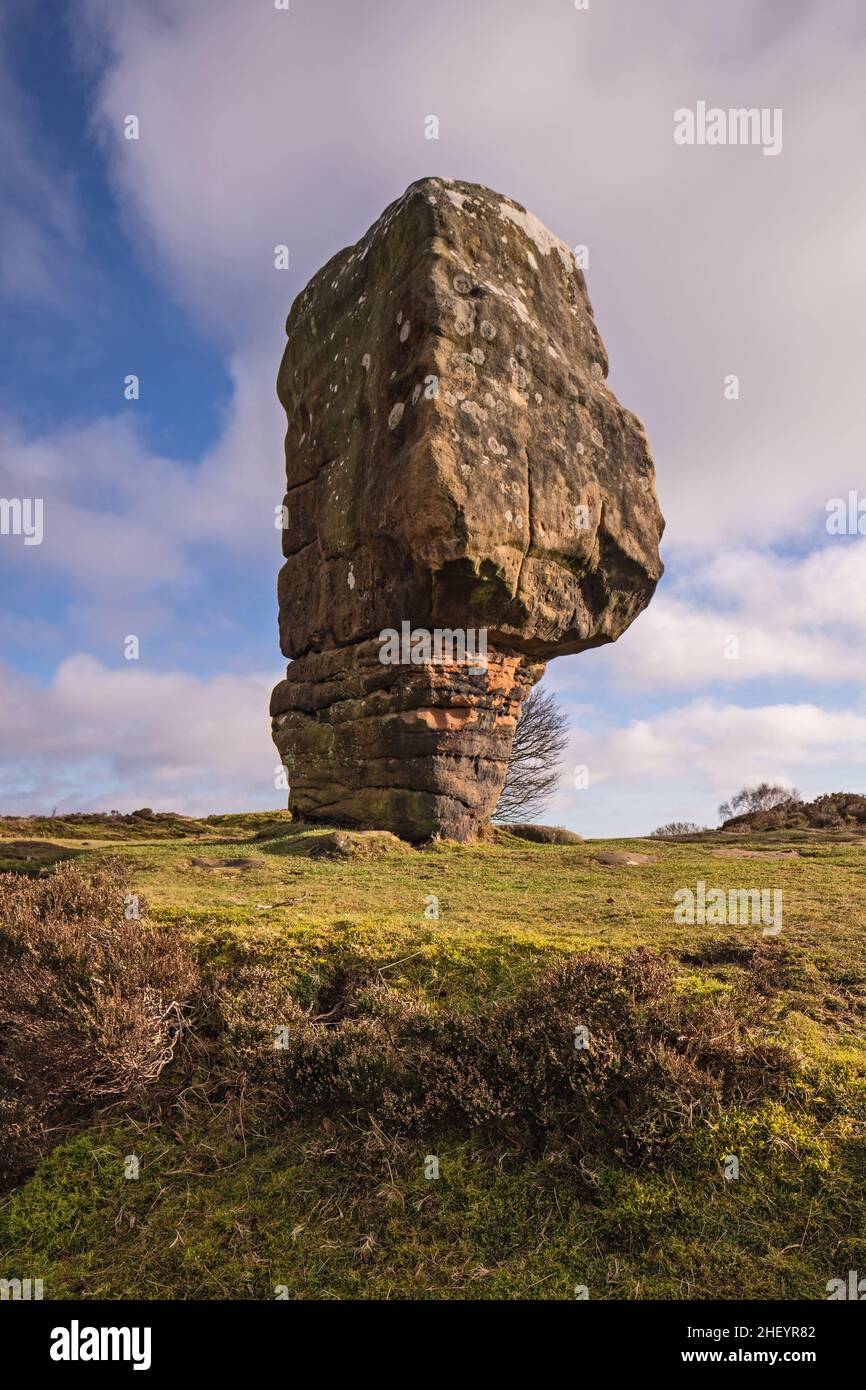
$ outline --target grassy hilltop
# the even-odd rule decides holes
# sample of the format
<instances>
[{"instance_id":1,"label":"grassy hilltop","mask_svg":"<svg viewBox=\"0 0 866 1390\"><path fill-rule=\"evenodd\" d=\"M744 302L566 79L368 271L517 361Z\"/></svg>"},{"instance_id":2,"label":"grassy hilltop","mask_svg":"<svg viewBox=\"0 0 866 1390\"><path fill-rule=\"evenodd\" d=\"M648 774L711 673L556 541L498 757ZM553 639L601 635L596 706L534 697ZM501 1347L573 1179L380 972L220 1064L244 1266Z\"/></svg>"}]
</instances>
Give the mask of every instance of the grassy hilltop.
<instances>
[{"instance_id":1,"label":"grassy hilltop","mask_svg":"<svg viewBox=\"0 0 866 1390\"><path fill-rule=\"evenodd\" d=\"M387 837L310 832L276 813L208 818L0 820L0 1030L36 1079L24 1104L0 1065L0 1128L6 1136L6 1187L0 1198L0 1276L43 1278L46 1298L274 1298L280 1288L293 1298L573 1298L583 1285L591 1298L826 1298L826 1281L866 1267L866 1048L863 1035L866 848L862 834L795 829L660 840L535 844L495 830L486 843L409 848ZM675 924L674 891L697 883L727 888L782 888L783 932L770 939L757 927ZM64 903L97 871L88 917L66 937ZM141 920L124 921L125 894L141 897ZM589 1047L574 1047L578 1027L588 1028ZM138 1160L138 1179L125 1177L128 1155Z\"/></svg>"}]
</instances>

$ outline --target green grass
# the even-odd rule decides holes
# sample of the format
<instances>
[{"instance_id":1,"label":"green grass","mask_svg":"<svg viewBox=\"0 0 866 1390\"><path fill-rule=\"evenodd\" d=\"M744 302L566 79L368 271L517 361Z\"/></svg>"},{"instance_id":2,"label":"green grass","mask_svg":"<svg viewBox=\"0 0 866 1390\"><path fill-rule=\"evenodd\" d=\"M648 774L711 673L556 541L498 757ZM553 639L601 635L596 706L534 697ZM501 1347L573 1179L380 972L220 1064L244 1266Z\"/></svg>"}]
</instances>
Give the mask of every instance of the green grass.
<instances>
[{"instance_id":1,"label":"green grass","mask_svg":"<svg viewBox=\"0 0 866 1390\"><path fill-rule=\"evenodd\" d=\"M735 983L761 928L682 926L673 921L673 893L686 885L782 888L784 931L773 943L781 965L771 1027L794 1045L801 1064L797 1084L786 1098L725 1107L687 1126L661 1162L637 1163L611 1149L582 1167L557 1150L528 1153L504 1140L497 1149L477 1134L435 1133L419 1139L354 1128L344 1115L300 1117L275 1127L264 1122L241 1076L215 1090L194 1067L179 1094L167 1072L155 1093L59 1142L24 1184L0 1200L0 1274L43 1278L47 1297L273 1298L279 1285L293 1298L569 1298L584 1284L593 1298L824 1298L826 1280L866 1267L866 1052L863 1041L866 846L857 839L799 832L544 846L503 836L475 846L437 845L348 861L311 857L286 819L271 815L184 822L168 837L164 826L86 827L79 822L0 822L0 866L33 873L74 852L79 867L120 856L158 922L175 925L194 939L206 971L237 973L258 962L307 1007L339 972L361 971L440 1010L473 1011L512 994L555 958L599 948L616 954L641 944L673 954L678 988L701 1000ZM653 863L606 868L594 856L613 848L639 850ZM799 851L791 858L726 858L716 851L733 848ZM726 1182L722 1162L731 1153L740 1159L740 1178ZM124 1178L124 1155L140 1159L139 1180ZM425 1179L424 1159L437 1155L440 1179ZM439 920L424 918L431 893L439 899Z\"/></svg>"}]
</instances>

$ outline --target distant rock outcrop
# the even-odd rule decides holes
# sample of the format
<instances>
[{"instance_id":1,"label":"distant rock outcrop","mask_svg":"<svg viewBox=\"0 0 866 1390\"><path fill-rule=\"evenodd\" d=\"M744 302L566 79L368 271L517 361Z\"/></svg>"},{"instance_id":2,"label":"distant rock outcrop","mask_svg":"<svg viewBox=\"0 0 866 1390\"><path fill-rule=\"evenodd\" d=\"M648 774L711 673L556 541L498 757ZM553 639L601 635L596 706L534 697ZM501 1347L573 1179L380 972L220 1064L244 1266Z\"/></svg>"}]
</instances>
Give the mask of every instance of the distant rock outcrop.
<instances>
[{"instance_id":1,"label":"distant rock outcrop","mask_svg":"<svg viewBox=\"0 0 866 1390\"><path fill-rule=\"evenodd\" d=\"M756 831L805 829L842 831L866 829L866 796L860 793L836 792L821 795L808 803L795 797L769 808L750 811L724 820L721 831L745 833Z\"/></svg>"},{"instance_id":2,"label":"distant rock outcrop","mask_svg":"<svg viewBox=\"0 0 866 1390\"><path fill-rule=\"evenodd\" d=\"M383 213L357 245L337 254L314 277L292 305L277 390L288 417L280 606L281 646L291 665L272 696L273 736L290 778L290 808L305 819L386 829L416 841L437 832L465 840L490 816L500 793L520 705L550 658L615 641L647 604L663 571L657 548L663 527L654 489L654 470L643 426L606 387L607 361L580 271L569 248L515 202L476 185L431 178L419 181Z\"/></svg>"}]
</instances>

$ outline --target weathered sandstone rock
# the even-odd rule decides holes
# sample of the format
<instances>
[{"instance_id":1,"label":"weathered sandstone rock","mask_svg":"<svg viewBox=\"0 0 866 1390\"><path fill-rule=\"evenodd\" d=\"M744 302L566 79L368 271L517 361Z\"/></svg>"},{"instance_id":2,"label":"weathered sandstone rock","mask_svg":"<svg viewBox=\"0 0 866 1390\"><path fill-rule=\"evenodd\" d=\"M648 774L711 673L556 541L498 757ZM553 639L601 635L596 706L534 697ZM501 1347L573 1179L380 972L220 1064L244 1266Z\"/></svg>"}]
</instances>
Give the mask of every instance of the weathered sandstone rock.
<instances>
[{"instance_id":1,"label":"weathered sandstone rock","mask_svg":"<svg viewBox=\"0 0 866 1390\"><path fill-rule=\"evenodd\" d=\"M287 490L283 507L284 564L278 582L281 646L291 665L272 695L273 736L290 777L290 807L303 818L387 829L412 840L437 832L466 839L490 816L499 795L521 702L551 657L614 641L648 603L662 570L657 549L663 526L655 494L653 466L643 427L606 387L607 361L580 272L569 249L520 206L480 186L431 178L412 185L355 246L338 254L316 274L292 306L277 391L287 413ZM449 662L450 633L466 634L467 652L487 648L474 667L459 645ZM382 642L385 629L404 637Z\"/></svg>"}]
</instances>

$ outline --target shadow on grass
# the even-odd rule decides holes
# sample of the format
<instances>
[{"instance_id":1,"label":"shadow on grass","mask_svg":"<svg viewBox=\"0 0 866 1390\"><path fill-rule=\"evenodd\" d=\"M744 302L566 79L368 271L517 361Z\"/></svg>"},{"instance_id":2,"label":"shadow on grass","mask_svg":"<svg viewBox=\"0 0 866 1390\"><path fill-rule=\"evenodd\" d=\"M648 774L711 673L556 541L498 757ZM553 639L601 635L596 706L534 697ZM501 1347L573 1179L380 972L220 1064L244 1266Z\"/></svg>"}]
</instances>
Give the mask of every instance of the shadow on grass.
<instances>
[{"instance_id":1,"label":"shadow on grass","mask_svg":"<svg viewBox=\"0 0 866 1390\"><path fill-rule=\"evenodd\" d=\"M76 858L86 851L43 840L25 840L0 840L0 872L11 872L38 877L58 863Z\"/></svg>"}]
</instances>

